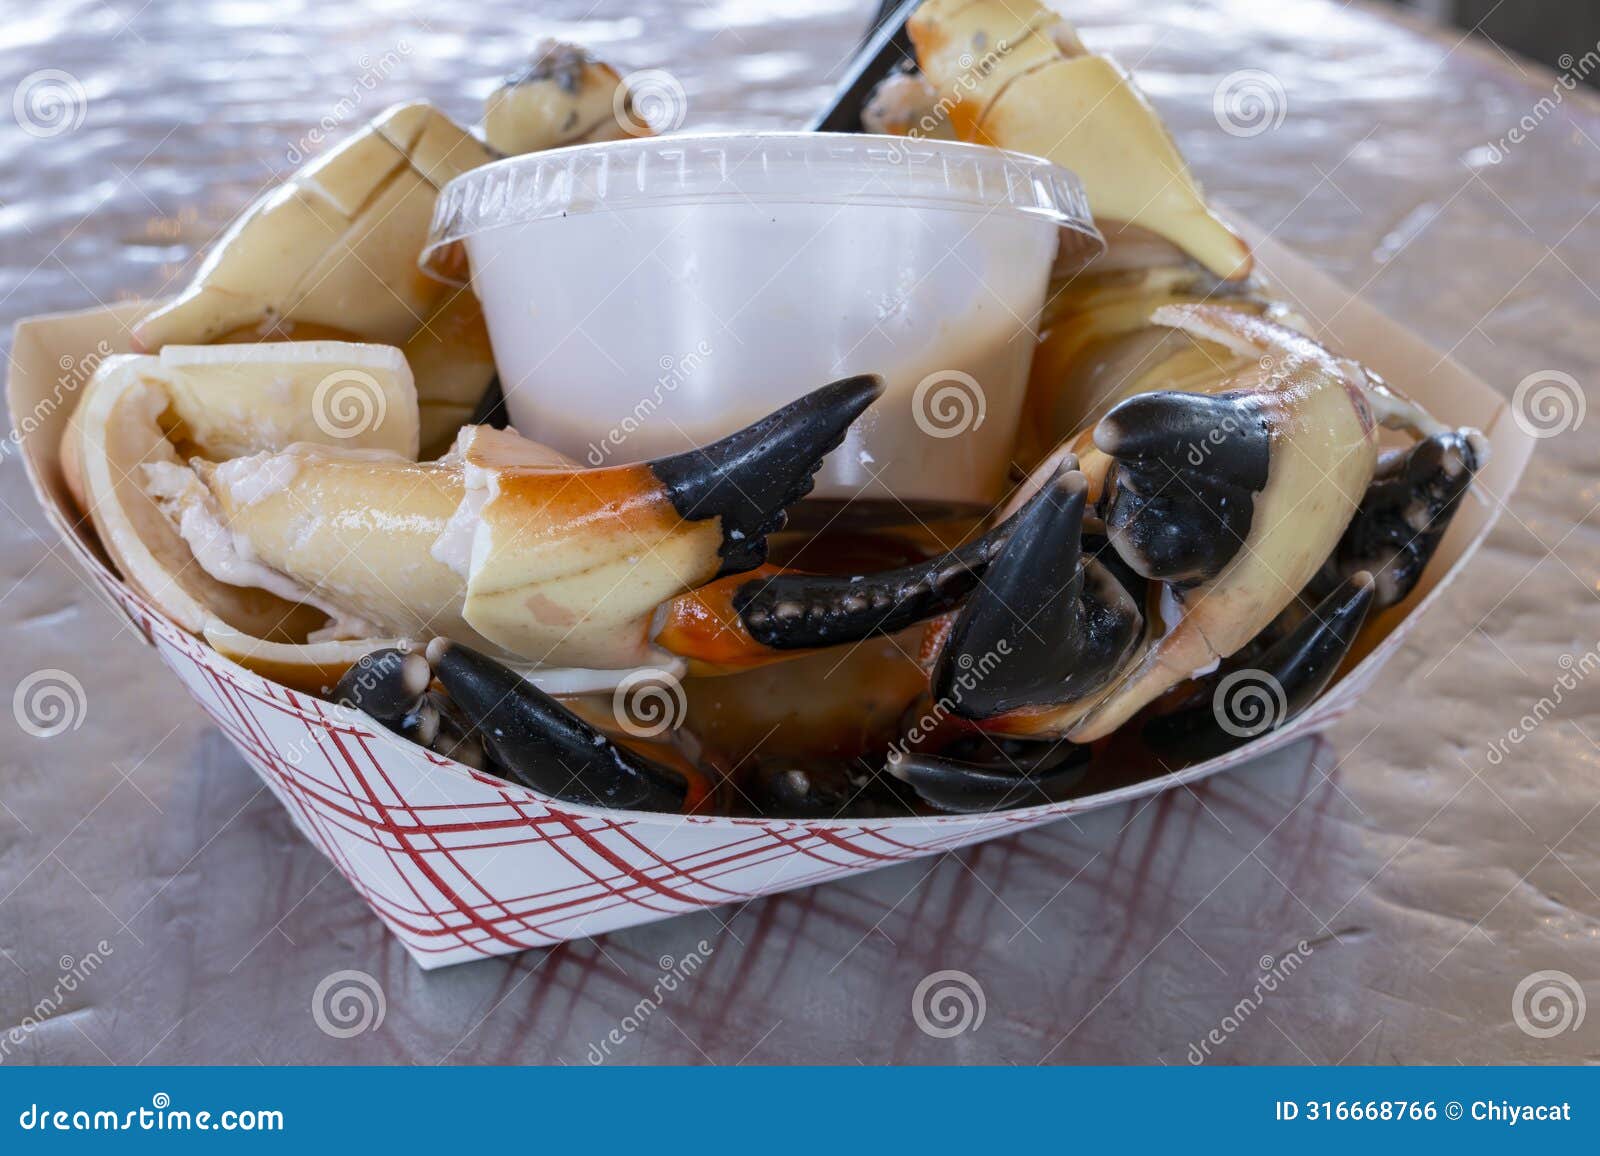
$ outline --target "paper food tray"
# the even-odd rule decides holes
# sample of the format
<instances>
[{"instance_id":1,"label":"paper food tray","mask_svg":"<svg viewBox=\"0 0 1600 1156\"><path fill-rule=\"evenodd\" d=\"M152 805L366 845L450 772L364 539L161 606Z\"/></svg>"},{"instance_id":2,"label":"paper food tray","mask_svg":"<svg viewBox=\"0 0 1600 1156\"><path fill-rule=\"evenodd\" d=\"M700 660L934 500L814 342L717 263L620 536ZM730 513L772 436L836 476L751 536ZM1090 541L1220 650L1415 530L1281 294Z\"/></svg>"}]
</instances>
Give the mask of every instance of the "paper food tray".
<instances>
[{"instance_id":1,"label":"paper food tray","mask_svg":"<svg viewBox=\"0 0 1600 1156\"><path fill-rule=\"evenodd\" d=\"M1448 424L1478 426L1492 443L1492 459L1460 511L1416 593L1376 621L1382 640L1296 721L1218 759L1068 801L991 815L829 821L683 817L602 810L556 801L441 758L374 725L364 716L281 686L237 666L176 626L118 580L85 522L78 520L61 475L58 447L65 421L95 358L129 349L127 326L147 308L143 303L24 320L16 328L7 398L31 482L52 524L109 602L151 643L191 696L242 752L309 840L325 853L424 969L578 938L841 877L1022 830L1071 814L1122 803L1208 776L1315 733L1346 712L1484 538L1520 476L1534 445L1494 390L1269 240L1253 238L1262 271L1311 319L1328 318L1323 339L1392 380Z\"/></svg>"}]
</instances>

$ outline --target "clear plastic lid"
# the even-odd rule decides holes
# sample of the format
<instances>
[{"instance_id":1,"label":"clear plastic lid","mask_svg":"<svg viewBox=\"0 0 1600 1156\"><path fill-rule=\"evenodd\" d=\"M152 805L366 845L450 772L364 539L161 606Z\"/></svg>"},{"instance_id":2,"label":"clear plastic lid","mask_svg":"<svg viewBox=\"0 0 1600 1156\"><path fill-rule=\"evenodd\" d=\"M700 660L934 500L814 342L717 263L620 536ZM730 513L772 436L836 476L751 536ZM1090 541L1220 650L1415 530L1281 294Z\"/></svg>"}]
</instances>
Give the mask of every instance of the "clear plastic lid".
<instances>
[{"instance_id":1,"label":"clear plastic lid","mask_svg":"<svg viewBox=\"0 0 1600 1156\"><path fill-rule=\"evenodd\" d=\"M879 135L796 132L664 136L569 147L508 158L470 171L449 182L438 196L421 267L441 279L461 283L466 273L456 242L496 228L604 210L610 212L665 205L778 202L876 204L983 214L1018 213L1051 219L1068 232L1087 255L1104 247L1079 180L1071 171L1035 156L972 144Z\"/></svg>"}]
</instances>

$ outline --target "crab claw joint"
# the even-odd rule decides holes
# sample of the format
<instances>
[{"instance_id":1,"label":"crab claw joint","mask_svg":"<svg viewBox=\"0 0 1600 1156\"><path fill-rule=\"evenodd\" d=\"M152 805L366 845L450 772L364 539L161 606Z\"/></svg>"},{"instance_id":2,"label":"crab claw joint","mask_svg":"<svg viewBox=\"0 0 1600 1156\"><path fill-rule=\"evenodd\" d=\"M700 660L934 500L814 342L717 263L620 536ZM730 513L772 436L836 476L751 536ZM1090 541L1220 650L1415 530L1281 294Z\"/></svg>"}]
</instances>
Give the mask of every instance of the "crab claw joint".
<instances>
[{"instance_id":1,"label":"crab claw joint","mask_svg":"<svg viewBox=\"0 0 1600 1156\"><path fill-rule=\"evenodd\" d=\"M690 784L676 771L618 745L509 668L460 643L437 637L427 647L427 658L437 678L493 756L499 770L523 786L560 800L614 808L677 813L684 811Z\"/></svg>"}]
</instances>

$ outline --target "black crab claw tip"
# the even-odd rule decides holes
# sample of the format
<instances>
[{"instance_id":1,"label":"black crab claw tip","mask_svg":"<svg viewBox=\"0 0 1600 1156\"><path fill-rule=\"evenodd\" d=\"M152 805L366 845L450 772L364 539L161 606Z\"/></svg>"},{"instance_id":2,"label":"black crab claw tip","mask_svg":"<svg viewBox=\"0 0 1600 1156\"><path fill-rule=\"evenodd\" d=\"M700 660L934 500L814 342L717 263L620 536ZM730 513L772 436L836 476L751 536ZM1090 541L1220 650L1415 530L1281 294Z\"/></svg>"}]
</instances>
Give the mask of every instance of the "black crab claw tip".
<instances>
[{"instance_id":1,"label":"black crab claw tip","mask_svg":"<svg viewBox=\"0 0 1600 1156\"><path fill-rule=\"evenodd\" d=\"M984 813L1059 801L1072 796L1088 774L1088 748L1060 744L1066 752L1022 773L1011 767L987 765L948 757L896 752L891 753L886 767L891 775L910 786L923 802L938 810L956 814Z\"/></svg>"},{"instance_id":2,"label":"black crab claw tip","mask_svg":"<svg viewBox=\"0 0 1600 1156\"><path fill-rule=\"evenodd\" d=\"M1288 723L1316 700L1343 662L1373 606L1376 586L1372 574L1362 570L1341 582L1294 629L1258 655L1251 666L1237 668L1214 679L1211 690L1202 701L1149 721L1143 735L1154 749L1196 759L1214 758Z\"/></svg>"},{"instance_id":3,"label":"black crab claw tip","mask_svg":"<svg viewBox=\"0 0 1600 1156\"><path fill-rule=\"evenodd\" d=\"M857 54L844 69L844 79L826 107L813 118L808 131L829 132L862 132L861 114L877 84L906 61L914 59L914 52L906 27L906 22L921 0L882 0L873 28Z\"/></svg>"},{"instance_id":4,"label":"black crab claw tip","mask_svg":"<svg viewBox=\"0 0 1600 1156\"><path fill-rule=\"evenodd\" d=\"M1320 595L1333 588L1349 574L1368 569L1376 578L1375 605L1381 609L1397 604L1412 592L1438 547L1475 476L1488 459L1488 444L1477 430L1461 429L1432 435L1401 451L1391 452L1380 461L1372 483L1332 555L1313 582L1313 592Z\"/></svg>"},{"instance_id":5,"label":"black crab claw tip","mask_svg":"<svg viewBox=\"0 0 1600 1156\"><path fill-rule=\"evenodd\" d=\"M392 729L398 727L416 708L426 692L432 677L428 662L421 653L393 648L381 648L364 655L346 671L336 684L332 696L339 704L363 711Z\"/></svg>"},{"instance_id":6,"label":"black crab claw tip","mask_svg":"<svg viewBox=\"0 0 1600 1156\"><path fill-rule=\"evenodd\" d=\"M1113 546L1128 564L1148 579L1195 585L1217 576L1243 545L1253 521L1254 495L1267 485L1271 447L1270 426L1253 395L1246 391L1212 394L1162 391L1134 396L1112 409L1094 428L1095 446L1116 459L1102 497L1102 512Z\"/></svg>"},{"instance_id":7,"label":"black crab claw tip","mask_svg":"<svg viewBox=\"0 0 1600 1156\"><path fill-rule=\"evenodd\" d=\"M750 635L764 646L777 650L830 646L896 632L955 607L978 583L983 573L1007 542L1021 515L1021 511L986 533L936 558L872 574L853 576L785 572L748 581L733 594L732 605Z\"/></svg>"},{"instance_id":8,"label":"black crab claw tip","mask_svg":"<svg viewBox=\"0 0 1600 1156\"><path fill-rule=\"evenodd\" d=\"M545 795L572 802L635 810L682 812L689 784L674 770L619 746L509 668L462 644L436 637L426 651L435 674L494 760L491 771Z\"/></svg>"},{"instance_id":9,"label":"black crab claw tip","mask_svg":"<svg viewBox=\"0 0 1600 1156\"><path fill-rule=\"evenodd\" d=\"M787 508L811 491L814 474L828 453L841 444L849 427L883 391L883 380L875 375L861 375L832 382L711 445L651 462L649 467L665 488L676 512L690 520L721 519L723 574L737 573L758 567L766 558L766 536L783 527Z\"/></svg>"},{"instance_id":10,"label":"black crab claw tip","mask_svg":"<svg viewBox=\"0 0 1600 1156\"><path fill-rule=\"evenodd\" d=\"M1104 566L1082 557L1082 525L1087 498L1087 479L1075 470L1063 467L1018 513L1011 535L957 615L934 672L933 692L954 713L968 719L986 719L1024 707L1065 703L1099 688L1113 675L1143 630L1143 617L1138 604Z\"/></svg>"}]
</instances>

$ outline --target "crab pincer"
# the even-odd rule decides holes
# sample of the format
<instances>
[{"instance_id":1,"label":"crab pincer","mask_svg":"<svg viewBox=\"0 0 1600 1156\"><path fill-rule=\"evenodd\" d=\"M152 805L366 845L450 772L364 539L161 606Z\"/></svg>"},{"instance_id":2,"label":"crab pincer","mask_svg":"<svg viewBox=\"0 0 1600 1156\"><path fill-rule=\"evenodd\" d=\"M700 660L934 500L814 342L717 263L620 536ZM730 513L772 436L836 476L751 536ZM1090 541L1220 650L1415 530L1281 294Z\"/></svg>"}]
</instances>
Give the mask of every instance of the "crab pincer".
<instances>
[{"instance_id":1,"label":"crab pincer","mask_svg":"<svg viewBox=\"0 0 1600 1156\"><path fill-rule=\"evenodd\" d=\"M1111 410L1093 429L1094 445L1113 459L1099 506L1114 548L1129 565L1147 578L1192 585L1215 578L1245 543L1253 523L1254 497L1267 485L1271 450L1270 427L1259 398L1246 390L1211 394L1159 391L1130 397Z\"/></svg>"},{"instance_id":2,"label":"crab pincer","mask_svg":"<svg viewBox=\"0 0 1600 1156\"><path fill-rule=\"evenodd\" d=\"M687 521L716 520L723 536L718 552L723 560L719 574L737 573L757 567L766 559L766 536L784 527L787 509L813 489L813 476L826 454L838 446L851 425L883 391L882 379L874 375L858 375L828 384L713 444L649 463L649 470L661 484L674 510Z\"/></svg>"},{"instance_id":3,"label":"crab pincer","mask_svg":"<svg viewBox=\"0 0 1600 1156\"><path fill-rule=\"evenodd\" d=\"M1373 482L1330 558L1312 584L1318 594L1334 588L1344 577L1361 570L1369 571L1376 579L1375 604L1380 609L1399 603L1415 588L1476 474L1488 460L1488 446L1482 434L1475 430L1461 429L1433 433L1405 449L1388 452L1379 458Z\"/></svg>"},{"instance_id":4,"label":"crab pincer","mask_svg":"<svg viewBox=\"0 0 1600 1156\"><path fill-rule=\"evenodd\" d=\"M1088 749L1061 740L1050 744L1014 742L985 737L994 746L988 757L980 760L902 751L891 752L887 765L887 772L909 785L922 801L938 810L953 813L982 813L1060 801L1070 796L1085 779L1090 757Z\"/></svg>"},{"instance_id":5,"label":"crab pincer","mask_svg":"<svg viewBox=\"0 0 1600 1156\"><path fill-rule=\"evenodd\" d=\"M435 674L495 760L494 772L543 794L566 801L622 809L680 813L697 802L689 778L673 768L635 752L615 742L509 668L468 646L438 637L428 645L427 656Z\"/></svg>"},{"instance_id":6,"label":"crab pincer","mask_svg":"<svg viewBox=\"0 0 1600 1156\"><path fill-rule=\"evenodd\" d=\"M1045 723L1061 704L1078 702L1102 689L1122 667L1145 631L1140 604L1108 566L1083 553L1083 525L1089 485L1069 460L1022 509L1008 543L986 570L981 588L972 594L956 615L932 676L932 694L955 714L986 727L991 720L1005 719L1004 733L1028 734L1035 719Z\"/></svg>"},{"instance_id":7,"label":"crab pincer","mask_svg":"<svg viewBox=\"0 0 1600 1156\"><path fill-rule=\"evenodd\" d=\"M1348 654L1375 601L1376 585L1373 575L1362 570L1344 580L1305 615L1301 622L1245 665L1238 664L1208 681L1205 695L1179 710L1152 719L1144 728L1144 738L1156 751L1194 761L1216 757L1284 725L1304 711L1324 690Z\"/></svg>"},{"instance_id":8,"label":"crab pincer","mask_svg":"<svg viewBox=\"0 0 1600 1156\"><path fill-rule=\"evenodd\" d=\"M981 581L985 571L1010 538L1020 515L1015 516L939 556L883 571L853 575L806 573L773 566L708 584L665 603L658 615L653 641L665 649L692 662L705 672L724 672L779 660L800 651L855 642L877 635L892 634L955 608Z\"/></svg>"}]
</instances>

